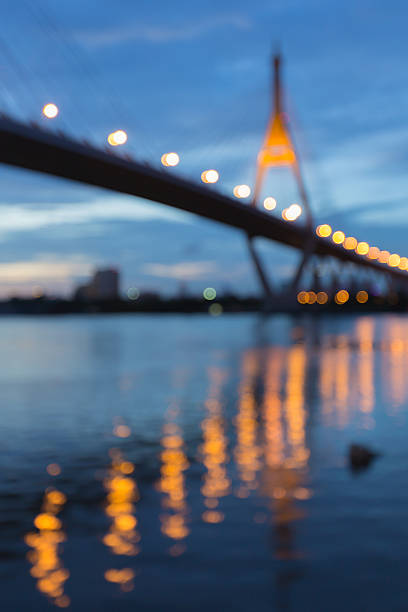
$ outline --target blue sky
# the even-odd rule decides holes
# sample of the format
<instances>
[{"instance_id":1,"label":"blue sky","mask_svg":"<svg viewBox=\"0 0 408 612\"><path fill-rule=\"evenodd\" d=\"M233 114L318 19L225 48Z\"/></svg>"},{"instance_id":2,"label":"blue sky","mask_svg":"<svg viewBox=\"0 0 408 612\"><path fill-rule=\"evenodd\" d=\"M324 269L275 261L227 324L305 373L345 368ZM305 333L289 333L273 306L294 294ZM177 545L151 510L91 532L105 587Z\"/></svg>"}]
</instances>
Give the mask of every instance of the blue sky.
<instances>
[{"instance_id":1,"label":"blue sky","mask_svg":"<svg viewBox=\"0 0 408 612\"><path fill-rule=\"evenodd\" d=\"M326 222L378 246L407 255L407 204L408 110L406 6L402 1L352 0L316 0L195 2L85 1L18 0L7 7L0 39L0 109L20 119L41 121L47 129L62 129L75 138L86 138L102 148L110 131L121 128L130 134L124 150L157 166L163 151L178 150L182 163L173 171L197 180L204 169L217 167L222 178L216 188L229 194L236 183L253 183L256 155L262 141L270 107L270 55L278 45L284 56L285 99L290 123L300 155L317 222ZM247 254L245 241L241 233L156 204L1 166L0 221L0 295L30 292L37 284L51 292L66 293L97 266L114 265L121 269L123 289L131 285L173 293L184 280L192 292L208 285L244 292L259 290ZM299 255L269 242L259 246L274 283L288 276ZM265 190L278 198L279 212L298 197L288 171L274 171L269 175ZM41 106L52 100L62 109L60 115L52 124L41 118Z\"/></svg>"}]
</instances>

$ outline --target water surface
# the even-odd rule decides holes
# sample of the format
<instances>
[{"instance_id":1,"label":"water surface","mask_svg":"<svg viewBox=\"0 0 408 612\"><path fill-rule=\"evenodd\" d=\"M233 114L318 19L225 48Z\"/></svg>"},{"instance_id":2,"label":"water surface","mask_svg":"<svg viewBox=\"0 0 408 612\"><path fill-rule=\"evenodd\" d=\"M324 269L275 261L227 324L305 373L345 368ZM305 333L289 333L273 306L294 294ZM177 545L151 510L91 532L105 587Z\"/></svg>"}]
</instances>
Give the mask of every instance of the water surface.
<instances>
[{"instance_id":1,"label":"water surface","mask_svg":"<svg viewBox=\"0 0 408 612\"><path fill-rule=\"evenodd\" d=\"M2 611L42 611L65 607L78 611L179 610L295 611L406 610L408 606L406 575L408 533L406 471L407 464L408 320L401 316L303 318L242 316L118 316L0 318L0 385L1 393L0 446L0 572ZM347 452L350 442L369 445L383 453L368 469L355 473L348 467Z\"/></svg>"}]
</instances>

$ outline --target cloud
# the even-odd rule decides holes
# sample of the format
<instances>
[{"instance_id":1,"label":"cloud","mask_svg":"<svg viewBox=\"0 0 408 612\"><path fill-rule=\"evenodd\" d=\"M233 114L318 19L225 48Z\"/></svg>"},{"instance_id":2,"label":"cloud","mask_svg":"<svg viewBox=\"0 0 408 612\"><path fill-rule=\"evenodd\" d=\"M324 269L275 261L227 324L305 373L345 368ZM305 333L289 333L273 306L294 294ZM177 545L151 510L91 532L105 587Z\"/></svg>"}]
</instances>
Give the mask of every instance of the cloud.
<instances>
[{"instance_id":1,"label":"cloud","mask_svg":"<svg viewBox=\"0 0 408 612\"><path fill-rule=\"evenodd\" d=\"M75 34L77 39L88 46L95 47L101 47L121 44L132 41L140 41L158 44L164 44L169 42L186 41L204 36L216 29L226 26L230 26L240 30L251 28L251 21L245 16L237 14L225 14L205 19L197 19L193 22L173 26L163 25L133 24L126 27L122 25L108 28L89 31L80 31Z\"/></svg>"},{"instance_id":2,"label":"cloud","mask_svg":"<svg viewBox=\"0 0 408 612\"><path fill-rule=\"evenodd\" d=\"M76 277L87 276L91 273L94 264L85 256L79 255L61 258L52 253L45 253L32 260L8 262L9 263L0 263L0 284L15 285L22 283L41 283L51 281L55 281L64 282Z\"/></svg>"},{"instance_id":3,"label":"cloud","mask_svg":"<svg viewBox=\"0 0 408 612\"><path fill-rule=\"evenodd\" d=\"M148 275L164 278L169 278L181 280L195 280L207 275L215 273L217 269L215 262L210 261L194 262L187 261L174 264L169 264L147 263L142 266L142 271Z\"/></svg>"},{"instance_id":4,"label":"cloud","mask_svg":"<svg viewBox=\"0 0 408 612\"><path fill-rule=\"evenodd\" d=\"M113 197L85 203L77 203L58 205L58 204L46 209L38 209L8 204L0 206L0 236L13 232L32 231L51 226L70 224L82 224L96 222L118 220L141 221L159 219L177 222L189 222L191 218L187 213L175 211L160 205L147 203L135 198L117 198Z\"/></svg>"}]
</instances>

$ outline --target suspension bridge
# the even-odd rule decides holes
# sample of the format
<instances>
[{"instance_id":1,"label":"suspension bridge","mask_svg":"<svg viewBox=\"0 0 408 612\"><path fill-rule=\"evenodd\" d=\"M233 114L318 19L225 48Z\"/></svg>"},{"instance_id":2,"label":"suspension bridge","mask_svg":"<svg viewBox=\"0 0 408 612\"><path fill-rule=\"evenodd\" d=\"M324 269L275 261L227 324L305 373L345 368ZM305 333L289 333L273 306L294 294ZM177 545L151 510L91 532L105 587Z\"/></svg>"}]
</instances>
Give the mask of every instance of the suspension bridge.
<instances>
[{"instance_id":1,"label":"suspension bridge","mask_svg":"<svg viewBox=\"0 0 408 612\"><path fill-rule=\"evenodd\" d=\"M217 191L213 184L217 178L217 171L213 180L207 180L204 172L201 184L178 176L173 170L159 169L128 156L94 147L87 142L74 139L61 132L52 132L33 123L22 123L5 114L0 115L0 163L51 175L146 199L185 211L241 230L247 239L250 255L267 299L273 295L268 273L258 255L253 241L258 237L286 245L301 252L301 258L288 291L293 297L299 291L301 279L306 267L329 258L351 266L358 276L359 270L368 270L387 279L388 284L396 290L408 292L408 259L348 237L341 231L332 232L330 225L315 226L312 211L300 168L299 157L295 149L285 117L280 75L281 61L279 56L274 56L274 86L273 105L264 141L256 162L256 176L251 203L243 203L239 191L234 190L235 198ZM281 219L260 207L262 185L267 171L274 166L287 166L293 173L302 207L296 204L284 210ZM113 134L107 141L115 145ZM305 222L299 221L302 212ZM245 196L251 191L248 186Z\"/></svg>"}]
</instances>

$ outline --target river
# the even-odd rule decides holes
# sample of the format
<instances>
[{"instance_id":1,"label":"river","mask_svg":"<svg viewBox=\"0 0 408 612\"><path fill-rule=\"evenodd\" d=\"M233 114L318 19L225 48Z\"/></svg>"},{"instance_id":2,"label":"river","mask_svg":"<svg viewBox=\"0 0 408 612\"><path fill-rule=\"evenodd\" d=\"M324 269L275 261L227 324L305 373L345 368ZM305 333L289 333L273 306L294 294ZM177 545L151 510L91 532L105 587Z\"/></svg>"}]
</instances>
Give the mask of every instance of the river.
<instances>
[{"instance_id":1,"label":"river","mask_svg":"<svg viewBox=\"0 0 408 612\"><path fill-rule=\"evenodd\" d=\"M277 316L264 318L253 315L185 316L115 315L111 316L7 317L0 318L0 383L1 405L0 436L0 598L4 612L39 611L66 608L76 611L199 611L203 610L270 611L405 611L408 607L407 581L408 539L406 468L408 464L408 319L401 315L294 317ZM365 469L352 471L348 461L348 447L353 442L373 448L381 454Z\"/></svg>"}]
</instances>

